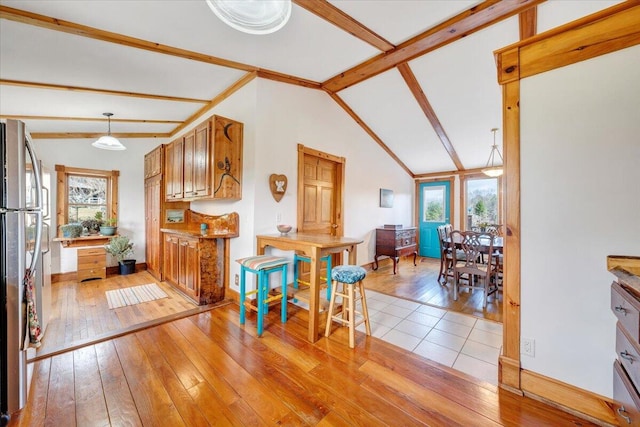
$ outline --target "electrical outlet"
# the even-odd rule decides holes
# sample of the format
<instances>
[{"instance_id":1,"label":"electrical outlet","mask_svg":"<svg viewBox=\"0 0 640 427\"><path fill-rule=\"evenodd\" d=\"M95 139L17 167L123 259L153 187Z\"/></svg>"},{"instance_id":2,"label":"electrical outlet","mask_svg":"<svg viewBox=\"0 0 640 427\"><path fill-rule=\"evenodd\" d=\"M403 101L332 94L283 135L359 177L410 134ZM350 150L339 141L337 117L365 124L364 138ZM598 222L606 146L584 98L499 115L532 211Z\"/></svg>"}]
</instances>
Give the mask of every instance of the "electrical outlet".
<instances>
[{"instance_id":1,"label":"electrical outlet","mask_svg":"<svg viewBox=\"0 0 640 427\"><path fill-rule=\"evenodd\" d=\"M277 213L276 218L276 220L277 224L281 224L282 222L282 213Z\"/></svg>"},{"instance_id":2,"label":"electrical outlet","mask_svg":"<svg viewBox=\"0 0 640 427\"><path fill-rule=\"evenodd\" d=\"M535 357L535 340L532 338L527 338L523 337L522 339L521 346L521 354L526 355L531 357Z\"/></svg>"},{"instance_id":3,"label":"electrical outlet","mask_svg":"<svg viewBox=\"0 0 640 427\"><path fill-rule=\"evenodd\" d=\"M238 286L239 284L239 275L237 274L235 274L235 285Z\"/></svg>"}]
</instances>

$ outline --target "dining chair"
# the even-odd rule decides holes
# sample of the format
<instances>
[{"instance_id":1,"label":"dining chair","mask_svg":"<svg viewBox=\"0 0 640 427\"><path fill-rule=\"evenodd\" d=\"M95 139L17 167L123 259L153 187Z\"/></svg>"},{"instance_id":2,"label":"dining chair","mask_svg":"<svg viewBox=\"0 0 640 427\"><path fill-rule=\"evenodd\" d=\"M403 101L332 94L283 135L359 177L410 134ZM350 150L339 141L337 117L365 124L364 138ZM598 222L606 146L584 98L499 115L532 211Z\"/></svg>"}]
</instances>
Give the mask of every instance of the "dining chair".
<instances>
[{"instance_id":1,"label":"dining chair","mask_svg":"<svg viewBox=\"0 0 640 427\"><path fill-rule=\"evenodd\" d=\"M486 265L482 261L482 253L492 254L493 250L494 236L487 233L481 233L469 231L465 232L457 230L453 230L451 236L451 242L455 245L457 250L452 251L454 276L454 300L458 300L458 295L460 288L465 288L470 290L477 289L483 290L483 308L486 308L488 296L497 291L497 286L495 280L495 265L491 261L493 257L487 257L489 261ZM466 283L462 283L463 275L466 275ZM464 259L460 259L460 253L464 253ZM475 282L477 277L481 283Z\"/></svg>"},{"instance_id":2,"label":"dining chair","mask_svg":"<svg viewBox=\"0 0 640 427\"><path fill-rule=\"evenodd\" d=\"M451 227L451 224L437 226L438 237L439 235L441 265L440 263L440 270L438 278L438 282L444 285L447 281L449 277L453 277L453 259L450 245L448 241L447 230L447 226ZM452 230L449 229L449 236ZM444 279L444 281L440 280Z\"/></svg>"}]
</instances>

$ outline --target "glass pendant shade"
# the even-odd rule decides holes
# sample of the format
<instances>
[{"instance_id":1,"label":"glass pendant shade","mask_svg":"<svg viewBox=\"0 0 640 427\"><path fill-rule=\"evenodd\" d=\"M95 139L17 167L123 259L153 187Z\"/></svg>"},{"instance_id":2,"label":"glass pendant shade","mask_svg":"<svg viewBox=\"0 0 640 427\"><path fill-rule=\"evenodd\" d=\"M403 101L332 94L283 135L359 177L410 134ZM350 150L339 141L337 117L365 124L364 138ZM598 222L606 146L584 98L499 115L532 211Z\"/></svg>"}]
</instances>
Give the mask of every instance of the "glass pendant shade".
<instances>
[{"instance_id":1,"label":"glass pendant shade","mask_svg":"<svg viewBox=\"0 0 640 427\"><path fill-rule=\"evenodd\" d=\"M487 162L486 167L481 170L486 175L490 177L497 177L503 175L503 158L496 144L495 139L498 128L494 128L491 130L493 133L493 143L489 158ZM496 153L500 160L498 165L495 164L496 160Z\"/></svg>"},{"instance_id":2,"label":"glass pendant shade","mask_svg":"<svg viewBox=\"0 0 640 427\"><path fill-rule=\"evenodd\" d=\"M100 137L99 139L92 143L94 147L107 150L126 150L126 147L117 139L111 135L110 128L110 117L114 114L110 113L104 113L102 114L108 118L108 134Z\"/></svg>"},{"instance_id":3,"label":"glass pendant shade","mask_svg":"<svg viewBox=\"0 0 640 427\"><path fill-rule=\"evenodd\" d=\"M291 0L206 0L209 7L216 15L220 19L228 25L237 30L251 34L267 34L275 32L284 26L287 22L291 14Z\"/></svg>"}]
</instances>

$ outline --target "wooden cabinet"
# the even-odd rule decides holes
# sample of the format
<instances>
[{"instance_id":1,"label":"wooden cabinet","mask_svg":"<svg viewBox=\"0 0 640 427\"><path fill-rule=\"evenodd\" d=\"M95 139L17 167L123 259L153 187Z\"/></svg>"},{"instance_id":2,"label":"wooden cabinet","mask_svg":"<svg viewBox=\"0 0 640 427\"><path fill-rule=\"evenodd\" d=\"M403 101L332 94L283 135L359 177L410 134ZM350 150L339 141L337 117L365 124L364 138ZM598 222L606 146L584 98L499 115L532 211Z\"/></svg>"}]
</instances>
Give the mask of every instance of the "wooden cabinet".
<instances>
[{"instance_id":1,"label":"wooden cabinet","mask_svg":"<svg viewBox=\"0 0 640 427\"><path fill-rule=\"evenodd\" d=\"M77 280L80 282L84 280L98 278L102 279L106 278L106 250L102 247L94 247L92 248L82 248L77 250Z\"/></svg>"},{"instance_id":2,"label":"wooden cabinet","mask_svg":"<svg viewBox=\"0 0 640 427\"><path fill-rule=\"evenodd\" d=\"M164 159L163 158L163 146L161 145L155 149L145 155L144 160L144 175L145 179L161 174Z\"/></svg>"},{"instance_id":3,"label":"wooden cabinet","mask_svg":"<svg viewBox=\"0 0 640 427\"><path fill-rule=\"evenodd\" d=\"M224 238L201 238L165 231L164 246L164 276L165 280L200 305L210 304L224 299L225 277Z\"/></svg>"},{"instance_id":4,"label":"wooden cabinet","mask_svg":"<svg viewBox=\"0 0 640 427\"><path fill-rule=\"evenodd\" d=\"M166 200L181 200L184 195L183 190L184 144L183 138L179 138L167 145L165 151L165 188Z\"/></svg>"},{"instance_id":5,"label":"wooden cabinet","mask_svg":"<svg viewBox=\"0 0 640 427\"><path fill-rule=\"evenodd\" d=\"M243 123L216 115L200 124L191 132L167 145L165 151L166 201L209 199L238 200L242 197L242 181L243 167L242 163L243 151Z\"/></svg>"},{"instance_id":6,"label":"wooden cabinet","mask_svg":"<svg viewBox=\"0 0 640 427\"><path fill-rule=\"evenodd\" d=\"M233 120L219 116L214 115L212 119L213 125L213 158L211 163L213 171L213 191L210 197L217 199L225 199L238 200L242 198L242 179L243 167L242 163L243 153L243 124Z\"/></svg>"},{"instance_id":7,"label":"wooden cabinet","mask_svg":"<svg viewBox=\"0 0 640 427\"><path fill-rule=\"evenodd\" d=\"M380 228L376 229L376 253L374 259L374 270L378 269L378 256L388 256L392 258L393 262L393 273L396 274L396 268L399 257L410 255L414 255L414 267L416 264L417 249L416 238L416 228L413 227L409 228Z\"/></svg>"},{"instance_id":8,"label":"wooden cabinet","mask_svg":"<svg viewBox=\"0 0 640 427\"><path fill-rule=\"evenodd\" d=\"M211 192L210 165L210 128L210 120L197 126L195 130L184 137L184 198L199 198L209 196Z\"/></svg>"},{"instance_id":9,"label":"wooden cabinet","mask_svg":"<svg viewBox=\"0 0 640 427\"><path fill-rule=\"evenodd\" d=\"M160 228L162 219L161 217L163 197L162 186L162 175L159 174L145 180L145 256L147 271L159 280L162 280L162 238Z\"/></svg>"},{"instance_id":10,"label":"wooden cabinet","mask_svg":"<svg viewBox=\"0 0 640 427\"><path fill-rule=\"evenodd\" d=\"M634 292L632 287L626 285L623 279L611 284L611 309L618 320L616 328L616 349L617 359L614 363L613 371L613 396L615 403L615 415L621 425L629 425L640 426L640 396L637 391L640 387L640 296L638 292ZM640 284L640 279L635 280Z\"/></svg>"}]
</instances>

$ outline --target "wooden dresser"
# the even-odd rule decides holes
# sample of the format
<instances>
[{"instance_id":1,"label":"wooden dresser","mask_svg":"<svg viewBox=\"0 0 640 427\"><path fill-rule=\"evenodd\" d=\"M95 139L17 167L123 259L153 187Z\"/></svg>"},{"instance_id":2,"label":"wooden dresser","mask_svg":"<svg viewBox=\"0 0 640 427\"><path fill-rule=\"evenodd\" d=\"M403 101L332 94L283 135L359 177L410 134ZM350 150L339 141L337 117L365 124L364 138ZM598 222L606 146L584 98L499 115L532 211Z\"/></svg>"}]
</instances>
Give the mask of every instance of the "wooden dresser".
<instances>
[{"instance_id":1,"label":"wooden dresser","mask_svg":"<svg viewBox=\"0 0 640 427\"><path fill-rule=\"evenodd\" d=\"M396 267L399 257L413 254L414 258L414 267L416 264L417 249L416 238L416 227L403 228L395 226L393 227L385 227L376 229L376 253L374 259L374 264L373 269L377 271L378 265L378 256L389 256L393 261L393 273L396 274Z\"/></svg>"},{"instance_id":2,"label":"wooden dresser","mask_svg":"<svg viewBox=\"0 0 640 427\"><path fill-rule=\"evenodd\" d=\"M638 392L640 386L640 257L608 256L607 261L609 270L617 277L617 281L611 284L611 308L618 321L616 327L616 350L617 358L614 362L613 371L613 396L615 403L614 411L620 425L627 425L640 426L640 396Z\"/></svg>"},{"instance_id":3,"label":"wooden dresser","mask_svg":"<svg viewBox=\"0 0 640 427\"><path fill-rule=\"evenodd\" d=\"M92 247L90 248L81 248L77 250L77 278L78 282L89 279L99 278L102 279L106 278L106 250L102 247Z\"/></svg>"}]
</instances>

